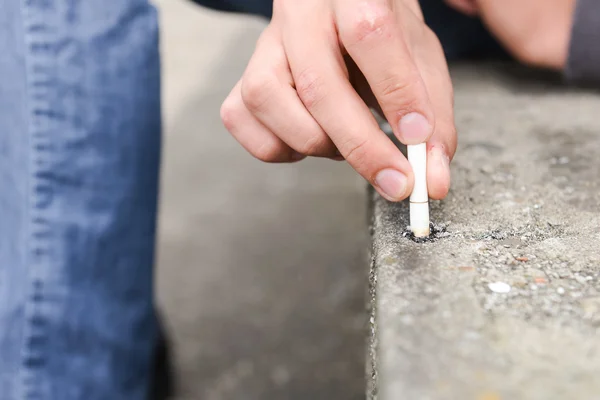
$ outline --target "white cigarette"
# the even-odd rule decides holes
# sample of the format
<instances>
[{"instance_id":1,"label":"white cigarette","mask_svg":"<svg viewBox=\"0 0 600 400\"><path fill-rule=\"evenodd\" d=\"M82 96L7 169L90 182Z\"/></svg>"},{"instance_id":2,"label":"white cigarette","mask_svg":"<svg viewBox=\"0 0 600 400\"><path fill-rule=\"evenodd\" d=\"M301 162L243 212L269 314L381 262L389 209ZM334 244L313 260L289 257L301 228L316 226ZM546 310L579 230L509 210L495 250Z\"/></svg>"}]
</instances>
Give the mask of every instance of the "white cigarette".
<instances>
[{"instance_id":1,"label":"white cigarette","mask_svg":"<svg viewBox=\"0 0 600 400\"><path fill-rule=\"evenodd\" d=\"M410 226L415 237L428 237L430 233L429 211L427 183L426 177L427 151L426 143L415 145L408 145L408 159L412 167L414 175L414 187L410 197Z\"/></svg>"}]
</instances>

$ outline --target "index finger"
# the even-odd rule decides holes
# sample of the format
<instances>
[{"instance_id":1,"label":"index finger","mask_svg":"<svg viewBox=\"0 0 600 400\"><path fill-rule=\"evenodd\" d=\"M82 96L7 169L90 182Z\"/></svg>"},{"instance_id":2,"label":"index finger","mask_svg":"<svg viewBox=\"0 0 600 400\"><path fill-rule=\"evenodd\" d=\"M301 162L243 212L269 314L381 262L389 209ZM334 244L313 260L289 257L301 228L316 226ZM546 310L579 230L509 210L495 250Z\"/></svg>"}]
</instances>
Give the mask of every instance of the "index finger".
<instances>
[{"instance_id":1,"label":"index finger","mask_svg":"<svg viewBox=\"0 0 600 400\"><path fill-rule=\"evenodd\" d=\"M313 15L308 1L295 7L293 17L289 16L284 33L284 42L295 84L299 96L310 113L330 137L343 156L354 169L372 184L381 195L391 201L398 201L407 197L411 192L414 180L410 165L400 151L380 129L369 109L355 91L348 80L343 58L335 37L335 30L326 14L321 21Z\"/></svg>"},{"instance_id":2,"label":"index finger","mask_svg":"<svg viewBox=\"0 0 600 400\"><path fill-rule=\"evenodd\" d=\"M387 0L336 0L336 18L340 39L345 48L365 77L396 136L403 144L419 144L427 141L434 131L435 119L427 90L407 42L407 29L415 30L422 29L422 21L412 10L400 4L398 10L394 10ZM396 13L408 14L400 22Z\"/></svg>"}]
</instances>

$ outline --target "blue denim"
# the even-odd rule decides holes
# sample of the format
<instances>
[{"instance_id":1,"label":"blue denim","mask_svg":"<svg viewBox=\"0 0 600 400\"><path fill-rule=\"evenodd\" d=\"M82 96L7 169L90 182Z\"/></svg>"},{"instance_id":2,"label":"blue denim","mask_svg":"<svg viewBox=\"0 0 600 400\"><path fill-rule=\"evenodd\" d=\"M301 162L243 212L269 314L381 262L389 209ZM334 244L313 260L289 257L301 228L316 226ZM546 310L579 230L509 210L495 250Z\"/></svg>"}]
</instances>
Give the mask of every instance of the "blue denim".
<instances>
[{"instance_id":1,"label":"blue denim","mask_svg":"<svg viewBox=\"0 0 600 400\"><path fill-rule=\"evenodd\" d=\"M153 301L153 265L161 122L157 16L153 7L145 0L0 0L0 400L146 400L152 354L156 340L157 326Z\"/></svg>"}]
</instances>

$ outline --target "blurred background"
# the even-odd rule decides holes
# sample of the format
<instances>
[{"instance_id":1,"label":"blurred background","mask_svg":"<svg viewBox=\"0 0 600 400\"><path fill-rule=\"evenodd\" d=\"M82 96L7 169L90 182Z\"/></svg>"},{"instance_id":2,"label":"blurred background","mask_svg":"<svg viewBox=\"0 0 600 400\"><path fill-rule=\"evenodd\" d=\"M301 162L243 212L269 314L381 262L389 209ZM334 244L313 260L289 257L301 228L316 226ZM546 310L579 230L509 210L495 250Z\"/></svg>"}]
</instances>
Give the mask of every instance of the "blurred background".
<instances>
[{"instance_id":1,"label":"blurred background","mask_svg":"<svg viewBox=\"0 0 600 400\"><path fill-rule=\"evenodd\" d=\"M366 196L365 184L347 165L327 160L309 160L298 164L273 167L259 162L248 155L222 127L219 116L220 104L241 75L266 22L259 18L213 12L182 0L156 0L162 23L163 90L165 126L159 249L158 254L158 296L173 346L179 391L176 399L364 399L365 319L367 261Z\"/></svg>"}]
</instances>

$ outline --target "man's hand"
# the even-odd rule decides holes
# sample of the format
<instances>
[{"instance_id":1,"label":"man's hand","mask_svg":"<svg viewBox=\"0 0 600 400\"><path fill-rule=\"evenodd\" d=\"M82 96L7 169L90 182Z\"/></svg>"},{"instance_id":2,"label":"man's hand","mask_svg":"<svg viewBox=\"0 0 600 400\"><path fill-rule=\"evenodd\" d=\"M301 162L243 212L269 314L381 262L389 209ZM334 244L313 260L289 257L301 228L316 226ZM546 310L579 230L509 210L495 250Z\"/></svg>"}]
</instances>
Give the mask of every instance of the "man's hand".
<instances>
[{"instance_id":1,"label":"man's hand","mask_svg":"<svg viewBox=\"0 0 600 400\"><path fill-rule=\"evenodd\" d=\"M526 64L533 66L558 70L564 69L567 60L570 37L576 0L446 0L446 2L458 10L471 15L478 14L492 33L516 59ZM471 8L472 12L464 11Z\"/></svg>"},{"instance_id":2,"label":"man's hand","mask_svg":"<svg viewBox=\"0 0 600 400\"><path fill-rule=\"evenodd\" d=\"M221 117L227 129L255 157L268 162L293 162L308 156L326 157L338 160L345 159L360 174L371 183L382 196L392 201L402 200L411 193L414 179L410 164L392 142L380 129L368 107L381 109L401 143L409 144L428 142L428 187L431 198L440 199L446 196L450 183L449 161L456 150L452 87L442 49L435 35L425 26L417 0L275 0L273 19L260 38L253 56L243 76L222 106Z\"/></svg>"}]
</instances>

